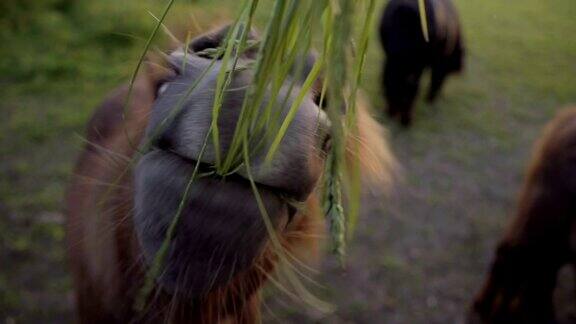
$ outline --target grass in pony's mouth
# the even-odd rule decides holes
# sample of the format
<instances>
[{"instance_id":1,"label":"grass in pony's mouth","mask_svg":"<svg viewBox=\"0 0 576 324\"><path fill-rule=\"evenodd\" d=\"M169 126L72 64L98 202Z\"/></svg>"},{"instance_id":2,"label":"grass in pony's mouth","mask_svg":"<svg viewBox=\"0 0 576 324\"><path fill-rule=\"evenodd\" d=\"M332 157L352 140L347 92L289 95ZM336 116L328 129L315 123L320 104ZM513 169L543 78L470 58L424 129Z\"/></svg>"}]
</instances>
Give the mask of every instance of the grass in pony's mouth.
<instances>
[{"instance_id":1,"label":"grass in pony's mouth","mask_svg":"<svg viewBox=\"0 0 576 324\"><path fill-rule=\"evenodd\" d=\"M210 136L204 141L211 141L214 148L215 160L213 168L218 175L228 175L241 164L245 166L248 178L258 200L259 194L250 165L250 147L253 134L261 134L264 129L278 129L275 134L264 132L273 138L265 160L270 163L277 151L304 97L311 89L321 70L325 70L325 85L320 96L325 97L329 88L327 113L330 120L332 148L329 153L325 179L324 209L331 229L333 249L343 263L347 223L356 223L359 203L359 185L354 186L351 197L357 201L351 201L351 214L347 221L342 204L341 184L347 163L344 157L345 138L351 130L354 136L356 107L354 103L367 48L369 29L374 13L374 0L356 2L351 0L319 1L298 1L276 0L261 43L248 43L248 36L259 1L247 0L242 6L236 19L229 28L222 47L204 51L199 54L219 59L223 67L218 73L213 104ZM258 44L259 50L253 65L254 73L253 83L248 88L231 144L225 156L222 156L218 122L226 91L232 80L231 70L249 68L239 64L242 53ZM291 105L285 119L272 112L273 104L294 64L299 65L303 64L296 61L297 57L306 58L310 49L314 30L323 30L323 50L306 77L299 94ZM145 297L149 292L154 271L161 263L173 230L178 224L180 207L167 234L166 239L153 266L143 293ZM149 47L174 1L170 0L147 42L131 80L131 87ZM354 18L364 20L360 36L360 48L350 51L355 32L352 27ZM283 259L282 247L276 238L276 234L271 226L267 226L273 247ZM319 304L304 291L293 274L287 273L292 285L298 289L304 298ZM183 196L181 204L186 200L187 192L200 168L200 163L196 162L195 170ZM268 91L273 98L262 112L260 108ZM347 174L352 183L359 183L359 172L352 172ZM269 224L268 216L263 204L259 204L265 223ZM349 87L351 75L353 81Z\"/></svg>"}]
</instances>

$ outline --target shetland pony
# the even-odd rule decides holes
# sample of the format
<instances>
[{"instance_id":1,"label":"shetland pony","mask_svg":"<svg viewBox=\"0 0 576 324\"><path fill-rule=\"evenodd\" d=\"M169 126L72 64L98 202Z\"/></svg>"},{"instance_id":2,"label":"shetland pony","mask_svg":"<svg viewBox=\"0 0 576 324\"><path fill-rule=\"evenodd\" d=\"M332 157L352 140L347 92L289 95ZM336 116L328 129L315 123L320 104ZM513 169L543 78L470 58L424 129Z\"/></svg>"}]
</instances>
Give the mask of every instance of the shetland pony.
<instances>
[{"instance_id":1,"label":"shetland pony","mask_svg":"<svg viewBox=\"0 0 576 324\"><path fill-rule=\"evenodd\" d=\"M551 323L555 322L553 302L553 294L559 269L566 264L573 264L576 260L576 239L576 107L560 112L546 127L535 147L520 196L516 214L499 244L488 276L482 289L474 301L470 316L470 323Z\"/></svg>"},{"instance_id":2,"label":"shetland pony","mask_svg":"<svg viewBox=\"0 0 576 324\"><path fill-rule=\"evenodd\" d=\"M429 40L425 39L421 25L420 14L418 6L418 0L392 0L387 3L381 19L379 30L381 43L386 54L386 62L383 67L383 78L382 87L387 103L387 113L390 118L398 117L403 126L411 126L414 102L418 91L421 75L426 68L431 68L431 80L427 98L429 102L435 101L448 75L462 71L465 52L458 12L450 0L426 0L425 5Z\"/></svg>"},{"instance_id":3,"label":"shetland pony","mask_svg":"<svg viewBox=\"0 0 576 324\"><path fill-rule=\"evenodd\" d=\"M94 113L87 126L87 143L79 157L67 196L67 246L74 281L77 323L221 323L253 323L259 321L260 290L277 267L280 256L272 241L271 229L285 252L292 258L304 259L315 256L324 225L319 200L319 183L329 142L328 122L313 93L307 94L269 167L264 166L261 151L250 152L251 170L241 166L231 175L220 177L211 172L216 150L211 141L204 141L209 131L217 75L222 67L218 60L211 70L205 68L212 63L203 53L219 46L227 32L225 28L197 37L187 48L181 47L170 54L164 67L151 64L136 78L128 108L123 109L128 93L128 85L116 89ZM347 154L358 152L363 177L384 185L390 178L394 163L381 127L371 116L364 105L360 105L358 113L359 132L348 140L348 145L358 145L358 151L350 147ZM252 75L249 69L234 73L223 103L218 124L222 153L229 148L244 96ZM299 88L297 84L292 91L285 85L281 92L288 101L288 105L274 105L279 114L294 101ZM269 223L264 219L249 180L250 175L255 181L260 197L269 217ZM152 281L146 280L146 274L157 265L154 257L164 249L165 257ZM165 247L166 234L176 214L180 216L172 238ZM152 282L151 294L142 295L142 287ZM254 53L245 52L240 60L248 62ZM137 148L148 142L150 150L140 153ZM200 176L189 184L196 167ZM135 166L132 159L141 154ZM192 84L197 84L193 91L189 91Z\"/></svg>"}]
</instances>

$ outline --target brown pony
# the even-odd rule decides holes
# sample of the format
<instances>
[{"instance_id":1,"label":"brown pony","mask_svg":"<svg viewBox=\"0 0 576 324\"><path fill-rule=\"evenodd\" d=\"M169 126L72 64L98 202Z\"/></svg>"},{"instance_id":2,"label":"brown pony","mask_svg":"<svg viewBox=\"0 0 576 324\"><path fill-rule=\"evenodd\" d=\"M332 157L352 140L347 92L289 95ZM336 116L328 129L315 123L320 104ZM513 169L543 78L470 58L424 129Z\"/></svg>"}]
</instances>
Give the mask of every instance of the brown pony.
<instances>
[{"instance_id":1,"label":"brown pony","mask_svg":"<svg viewBox=\"0 0 576 324\"><path fill-rule=\"evenodd\" d=\"M553 302L553 294L559 269L564 265L575 262L575 246L574 241L576 213L576 107L561 112L548 124L535 148L521 194L516 215L499 245L488 277L481 291L473 303L470 322L493 323L551 323L555 321Z\"/></svg>"},{"instance_id":2,"label":"brown pony","mask_svg":"<svg viewBox=\"0 0 576 324\"><path fill-rule=\"evenodd\" d=\"M112 93L96 111L88 124L86 145L77 163L74 176L67 195L67 235L68 251L74 280L77 321L83 323L169 322L174 323L251 323L259 321L259 292L277 266L280 256L274 246L246 174L250 171L242 167L224 179L211 173L215 149L212 143L203 144L210 124L216 76L221 67L219 61L197 83L210 60L202 56L206 49L217 48L226 33L224 29L195 38L187 49L176 50L167 59L167 68L151 64L136 78L130 102L124 113L123 107L128 93L128 86L123 86ZM302 103L269 168L262 165L261 152L251 152L252 174L273 228L287 256L303 259L315 254L324 225L319 205L318 188L329 140L325 116L311 92ZM383 129L361 105L358 114L359 134L348 139L348 145L359 144L358 155L365 178L387 185L394 162L383 135ZM226 151L231 140L246 87L252 74L246 70L234 73L218 122L222 152ZM165 241L167 230L176 214L180 217L160 270L152 281L152 292L146 296L141 293L148 273ZM196 179L185 197L186 186L196 165L204 176ZM139 153L136 149L148 141L151 145L134 166L132 161ZM283 88L289 107L297 93ZM176 102L181 102L182 110L168 118ZM185 93L193 82L199 85L192 93ZM240 60L250 60L253 53L247 52ZM204 155L197 152L205 144ZM134 307L141 298L141 308Z\"/></svg>"}]
</instances>

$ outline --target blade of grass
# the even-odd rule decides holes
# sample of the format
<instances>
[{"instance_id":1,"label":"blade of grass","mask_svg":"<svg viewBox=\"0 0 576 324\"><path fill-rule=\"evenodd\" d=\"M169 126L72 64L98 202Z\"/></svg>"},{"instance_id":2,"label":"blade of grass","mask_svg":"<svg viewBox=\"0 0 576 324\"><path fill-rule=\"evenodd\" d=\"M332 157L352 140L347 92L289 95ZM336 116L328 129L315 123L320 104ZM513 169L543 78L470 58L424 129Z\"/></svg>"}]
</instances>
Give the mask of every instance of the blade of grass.
<instances>
[{"instance_id":1,"label":"blade of grass","mask_svg":"<svg viewBox=\"0 0 576 324\"><path fill-rule=\"evenodd\" d=\"M429 36L427 19L426 10L425 0L418 0L418 5L419 9L421 26L423 35L426 42L429 42Z\"/></svg>"},{"instance_id":2,"label":"blade of grass","mask_svg":"<svg viewBox=\"0 0 576 324\"><path fill-rule=\"evenodd\" d=\"M231 72L227 73L227 69L221 70L218 76L214 103L213 107L212 126L212 132L216 155L216 167L218 174L223 175L229 172L230 165L226 164L222 165L220 154L218 122L219 113L224 99L224 94L232 79L232 76L236 68L241 55L246 47L248 35L251 31L253 18L259 2L258 0L251 0L245 3L244 8L238 20L231 27L224 45L226 49L222 61L223 66L227 67L231 55L234 55ZM239 29L242 28L239 40L237 43ZM230 155L230 148L227 155Z\"/></svg>"},{"instance_id":3,"label":"blade of grass","mask_svg":"<svg viewBox=\"0 0 576 324\"><path fill-rule=\"evenodd\" d=\"M238 165L241 158L241 147L243 139L249 136L243 136L249 132L248 128L249 122L254 118L256 107L259 107L264 91L267 88L265 72L271 70L270 56L277 52L277 44L279 29L279 22L282 20L287 1L283 0L276 0L274 6L271 17L266 28L264 38L260 46L257 56L253 82L249 88L242 106L240 115L228 153L225 163L224 169L229 169Z\"/></svg>"},{"instance_id":4,"label":"blade of grass","mask_svg":"<svg viewBox=\"0 0 576 324\"><path fill-rule=\"evenodd\" d=\"M353 139L358 139L359 133L357 115L357 93L360 85L361 77L365 64L370 36L370 31L375 14L375 0L368 0L368 4L364 11L364 15L359 16L364 22L360 36L360 46L354 70L354 78L349 100L350 107L347 115L348 123L349 137ZM353 234L359 217L361 193L361 177L359 155L359 142L356 140L347 141L346 146L350 143L352 152L352 158L348 161L349 165L345 170L348 173L347 178L349 184L348 197L348 211L347 216L348 237L350 240Z\"/></svg>"},{"instance_id":5,"label":"blade of grass","mask_svg":"<svg viewBox=\"0 0 576 324\"><path fill-rule=\"evenodd\" d=\"M143 62L148 52L153 41L162 25L162 24L175 1L176 0L169 0L160 18L155 25L153 30L148 38L140 56L136 66L132 74L130 79L128 91L125 102L123 106L122 113L122 119L126 122L126 117L127 109L131 100L134 84ZM124 132L130 146L138 151L137 146L133 142L128 133L126 127L124 127Z\"/></svg>"},{"instance_id":6,"label":"blade of grass","mask_svg":"<svg viewBox=\"0 0 576 324\"><path fill-rule=\"evenodd\" d=\"M252 175L249 159L249 148L245 144L243 152L248 176L251 187L266 228L273 246L281 262L289 262L285 254L285 250L277 236L276 231L264 204ZM333 310L332 306L320 300L313 295L303 286L301 282L294 273L291 267L283 266L280 269L286 277L288 281L296 291L296 296L302 298L303 301L310 305L312 305L323 312L327 313ZM248 143L247 139L245 139L244 143Z\"/></svg>"},{"instance_id":7,"label":"blade of grass","mask_svg":"<svg viewBox=\"0 0 576 324\"><path fill-rule=\"evenodd\" d=\"M289 126L296 114L302 102L305 97L309 92L313 84L317 78L321 69L323 65L323 60L319 60L315 62L315 63L310 73L306 79L296 99L292 104L287 115L284 120L276 136L273 140L269 150L264 160L269 163L272 159L277 150L282 139L286 133Z\"/></svg>"}]
</instances>

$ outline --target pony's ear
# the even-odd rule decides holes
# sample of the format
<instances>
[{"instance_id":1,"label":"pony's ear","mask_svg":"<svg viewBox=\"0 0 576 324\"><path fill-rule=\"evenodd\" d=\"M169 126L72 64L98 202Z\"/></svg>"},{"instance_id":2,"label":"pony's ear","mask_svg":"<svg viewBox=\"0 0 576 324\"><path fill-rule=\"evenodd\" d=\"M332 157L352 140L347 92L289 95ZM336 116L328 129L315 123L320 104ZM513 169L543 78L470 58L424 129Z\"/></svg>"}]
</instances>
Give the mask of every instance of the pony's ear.
<instances>
[{"instance_id":1,"label":"pony's ear","mask_svg":"<svg viewBox=\"0 0 576 324\"><path fill-rule=\"evenodd\" d=\"M167 65L167 54L164 57L159 54L155 53L148 53L145 58L144 63L145 61L145 70L144 70L148 77L152 80L160 80L165 79L174 75L175 71L168 66Z\"/></svg>"},{"instance_id":2,"label":"pony's ear","mask_svg":"<svg viewBox=\"0 0 576 324\"><path fill-rule=\"evenodd\" d=\"M203 52L204 52L208 49L215 49L221 46L226 39L230 31L231 25L227 25L220 28L206 33L199 36L193 39L188 46L188 51L199 56L203 56ZM257 41L259 37L258 33L253 29L251 29L248 34L247 40L252 41ZM244 55L249 58L256 58L257 46L246 51Z\"/></svg>"}]
</instances>

